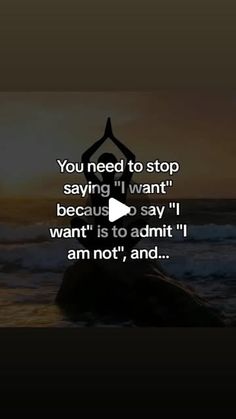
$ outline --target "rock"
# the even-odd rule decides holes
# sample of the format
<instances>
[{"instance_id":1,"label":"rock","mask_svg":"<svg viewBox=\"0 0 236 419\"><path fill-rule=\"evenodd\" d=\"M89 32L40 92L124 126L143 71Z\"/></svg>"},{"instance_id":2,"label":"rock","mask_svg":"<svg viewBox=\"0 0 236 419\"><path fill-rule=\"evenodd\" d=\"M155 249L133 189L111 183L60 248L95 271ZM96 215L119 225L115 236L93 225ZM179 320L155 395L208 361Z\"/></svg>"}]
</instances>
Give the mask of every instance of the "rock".
<instances>
[{"instance_id":1,"label":"rock","mask_svg":"<svg viewBox=\"0 0 236 419\"><path fill-rule=\"evenodd\" d=\"M102 320L111 323L131 321L136 326L220 326L224 326L224 322L214 310L203 300L194 293L175 280L168 277L157 263L148 261L136 260L125 263L93 261L79 261L67 269L64 275L61 287L56 298L57 303L72 320L80 320L84 318L92 318L94 322Z\"/></svg>"}]
</instances>

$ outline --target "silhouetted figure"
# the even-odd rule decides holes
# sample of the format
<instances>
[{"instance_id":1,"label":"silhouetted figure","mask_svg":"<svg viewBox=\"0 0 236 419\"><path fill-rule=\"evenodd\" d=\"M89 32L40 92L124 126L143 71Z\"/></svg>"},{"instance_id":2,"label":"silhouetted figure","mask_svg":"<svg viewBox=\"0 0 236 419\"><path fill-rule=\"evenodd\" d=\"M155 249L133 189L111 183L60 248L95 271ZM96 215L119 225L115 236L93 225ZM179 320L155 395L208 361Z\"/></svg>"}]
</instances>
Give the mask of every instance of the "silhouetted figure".
<instances>
[{"instance_id":1,"label":"silhouetted figure","mask_svg":"<svg viewBox=\"0 0 236 419\"><path fill-rule=\"evenodd\" d=\"M88 326L97 322L105 324L122 324L128 321L131 325L152 327L175 326L206 326L211 327L224 325L224 320L208 306L205 301L200 298L193 292L165 274L157 261L143 260L134 260L130 258L129 262L124 264L122 260L117 260L113 263L109 264L96 260L79 260L67 269L64 275L62 283L56 298L57 303L67 317L73 321L84 320ZM109 137L123 153L127 160L135 161L135 156L119 141L113 136L110 119L108 118L104 136L85 152L82 157L82 161L85 165L85 175L87 180L95 184L109 184L111 189L111 196L125 203L132 175L127 166L119 179L125 182L125 194L121 194L120 187L116 188L114 184L115 178L115 173L104 173L101 181L94 173L89 173L86 167L91 157ZM116 239L110 234L108 238L97 238L96 228L84 239L79 239L82 245L91 250L109 248L119 245L123 245L127 254L140 238L131 238L129 234L126 238ZM104 197L99 194L91 194L91 202L93 207L108 206L109 197ZM95 227L99 224L110 231L114 223L109 223L108 217L97 217L94 221ZM98 161L106 163L118 161L112 153L105 153L100 156ZM72 227L80 228L88 222L78 217L71 221ZM127 228L129 232L133 226L139 227L143 226L143 221L129 223ZM114 225L124 225L124 219L120 219Z\"/></svg>"},{"instance_id":2,"label":"silhouetted figure","mask_svg":"<svg viewBox=\"0 0 236 419\"><path fill-rule=\"evenodd\" d=\"M119 178L115 178L116 172L107 172L101 173L102 180L99 179L96 174L88 171L88 164L91 160L91 158L104 143L109 138L119 149L124 155L127 161L135 162L135 156L127 147L114 137L110 119L108 117L103 137L92 145L89 149L84 152L81 160L84 165L84 174L88 182L92 182L92 184L105 184L110 186L110 195L109 197L105 197L100 194L90 194L91 206L96 208L103 207L108 207L110 196L126 204L127 194L132 175L127 164L126 165L124 171ZM108 238L97 238L96 228L90 233L88 235L87 239L83 238L78 239L81 244L87 248L91 249L96 248L108 248L117 245L124 245L127 250L133 247L139 240L138 238L129 238L129 232L126 239L114 239L111 234L111 227L115 225L109 222L108 217L102 216L97 216L94 220L94 225L108 228L110 233ZM98 163L117 163L116 157L111 153L103 153L98 159ZM82 226L87 224L87 221L80 217L76 217L71 222L72 228L81 228ZM125 183L125 193L122 193L120 186L115 186L115 179ZM131 223L127 228L128 232L133 226L142 226L145 224L140 221L140 222ZM124 223L124 219L120 219L114 224L118 227L122 227Z\"/></svg>"},{"instance_id":3,"label":"silhouetted figure","mask_svg":"<svg viewBox=\"0 0 236 419\"><path fill-rule=\"evenodd\" d=\"M132 174L129 169L127 164L122 175L117 180L124 182L125 186L125 194L122 194L120 187L115 186L115 172L107 172L101 173L102 181L97 177L95 173L91 173L87 171L87 166L91 158L94 154L103 144L109 138L119 149L124 155L127 161L135 162L135 155L125 146L117 139L114 137L112 129L111 122L110 118L108 118L103 137L92 145L82 156L82 161L84 164L84 174L88 182L90 181L94 184L106 184L110 186L110 196L124 203L126 202L126 200L129 184L132 178ZM108 205L109 197L104 197L100 194L91 194L91 202L92 206L99 207L106 206ZM117 161L116 157L111 153L103 153L98 159L98 163L105 163L103 164L111 163L115 164ZM96 224L104 225L109 223L107 217L96 217Z\"/></svg>"}]
</instances>

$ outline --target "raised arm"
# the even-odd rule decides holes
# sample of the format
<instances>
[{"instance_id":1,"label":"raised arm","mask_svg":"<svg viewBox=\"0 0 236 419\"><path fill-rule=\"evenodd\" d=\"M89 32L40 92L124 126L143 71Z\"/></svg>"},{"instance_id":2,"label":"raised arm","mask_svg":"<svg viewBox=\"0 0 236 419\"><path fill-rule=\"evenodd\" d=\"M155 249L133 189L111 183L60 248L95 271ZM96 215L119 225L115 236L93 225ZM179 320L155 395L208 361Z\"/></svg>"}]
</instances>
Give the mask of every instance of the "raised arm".
<instances>
[{"instance_id":1,"label":"raised arm","mask_svg":"<svg viewBox=\"0 0 236 419\"><path fill-rule=\"evenodd\" d=\"M108 118L104 135L110 138L116 146L117 146L127 159L128 160L132 160L134 163L135 161L135 155L123 144L117 139L114 137L111 124L111 120L112 119Z\"/></svg>"},{"instance_id":2,"label":"raised arm","mask_svg":"<svg viewBox=\"0 0 236 419\"><path fill-rule=\"evenodd\" d=\"M114 142L124 154L127 159L127 161L131 161L134 163L136 159L135 155L129 150L121 143L117 140L115 138ZM134 173L130 172L128 164L126 164L125 168L122 174L119 179L120 181L124 181L127 185L129 184Z\"/></svg>"},{"instance_id":3,"label":"raised arm","mask_svg":"<svg viewBox=\"0 0 236 419\"><path fill-rule=\"evenodd\" d=\"M111 138L111 139L116 146L117 146L127 159L128 161L130 160L134 162L135 162L135 155L123 144L117 139L115 137Z\"/></svg>"},{"instance_id":4,"label":"raised arm","mask_svg":"<svg viewBox=\"0 0 236 419\"><path fill-rule=\"evenodd\" d=\"M136 158L134 154L122 143L117 139L114 137L111 126L110 118L108 118L108 122L107 123L109 131L109 136L110 138L113 142L119 149L124 155L126 157L127 161L130 161L135 162ZM129 183L132 177L132 173L129 170L129 168L127 164L123 173L120 178L121 181L126 181L124 182Z\"/></svg>"},{"instance_id":5,"label":"raised arm","mask_svg":"<svg viewBox=\"0 0 236 419\"><path fill-rule=\"evenodd\" d=\"M96 142L88 149L83 153L81 160L84 165L84 174L87 180L92 182L93 183L100 183L100 181L94 173L92 173L88 172L88 168L87 165L90 161L90 159L95 152L99 149L104 142L105 142L106 138L104 135L101 139Z\"/></svg>"}]
</instances>

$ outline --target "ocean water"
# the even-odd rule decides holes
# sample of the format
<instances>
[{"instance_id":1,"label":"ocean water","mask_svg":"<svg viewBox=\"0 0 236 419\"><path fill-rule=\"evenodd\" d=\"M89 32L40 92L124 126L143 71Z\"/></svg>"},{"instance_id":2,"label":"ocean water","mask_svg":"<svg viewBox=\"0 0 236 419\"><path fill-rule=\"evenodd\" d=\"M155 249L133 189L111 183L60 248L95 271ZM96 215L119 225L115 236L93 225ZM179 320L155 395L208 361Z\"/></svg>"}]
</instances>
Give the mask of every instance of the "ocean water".
<instances>
[{"instance_id":1,"label":"ocean water","mask_svg":"<svg viewBox=\"0 0 236 419\"><path fill-rule=\"evenodd\" d=\"M72 263L67 260L67 251L72 248L78 248L78 242L73 239L66 239L54 240L50 239L48 231L49 223L42 221L26 225L4 222L0 226L0 327L18 326L31 327L82 327L87 324L83 321L74 323L67 319L54 302L56 295L61 283L65 269ZM170 260L163 260L161 264L168 274L193 289L226 317L234 322L236 321L236 201L223 201L209 203L204 201L204 205L194 203L186 205L186 221L189 222L187 239L183 239L179 233L171 240L162 240L158 242L162 252L169 254ZM142 240L137 247L150 247L157 244L157 240L149 241Z\"/></svg>"}]
</instances>

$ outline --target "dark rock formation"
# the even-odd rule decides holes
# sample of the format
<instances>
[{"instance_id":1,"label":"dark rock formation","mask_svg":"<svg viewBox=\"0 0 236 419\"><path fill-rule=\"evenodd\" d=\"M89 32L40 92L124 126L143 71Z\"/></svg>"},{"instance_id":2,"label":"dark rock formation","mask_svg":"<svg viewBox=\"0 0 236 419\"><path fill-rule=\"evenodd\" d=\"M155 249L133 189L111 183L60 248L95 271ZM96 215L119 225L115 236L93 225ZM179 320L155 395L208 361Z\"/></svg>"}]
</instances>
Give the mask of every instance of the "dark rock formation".
<instances>
[{"instance_id":1,"label":"dark rock formation","mask_svg":"<svg viewBox=\"0 0 236 419\"><path fill-rule=\"evenodd\" d=\"M56 298L56 302L71 320L83 320L88 312L91 320L114 324L130 321L137 326L212 326L224 326L224 322L212 308L204 301L178 282L168 277L157 264L149 261L130 261L129 263L105 262L78 261L66 270L61 287Z\"/></svg>"}]
</instances>

